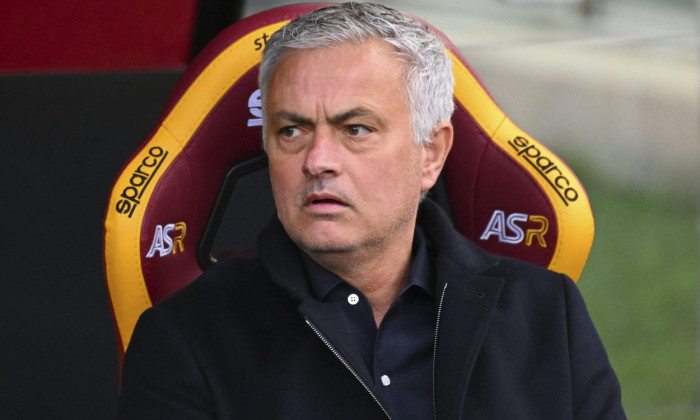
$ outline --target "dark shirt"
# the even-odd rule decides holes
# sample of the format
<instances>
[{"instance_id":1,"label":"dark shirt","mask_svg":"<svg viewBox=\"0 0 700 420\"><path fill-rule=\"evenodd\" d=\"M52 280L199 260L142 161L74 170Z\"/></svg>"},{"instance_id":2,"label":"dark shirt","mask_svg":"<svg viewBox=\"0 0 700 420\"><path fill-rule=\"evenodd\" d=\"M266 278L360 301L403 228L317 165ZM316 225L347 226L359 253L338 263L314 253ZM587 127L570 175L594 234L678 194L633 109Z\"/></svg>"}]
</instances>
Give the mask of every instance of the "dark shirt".
<instances>
[{"instance_id":1,"label":"dark shirt","mask_svg":"<svg viewBox=\"0 0 700 420\"><path fill-rule=\"evenodd\" d=\"M373 375L374 384L370 384L391 416L397 419L433 419L432 388L432 366L436 316L433 275L424 238L418 229L414 239L413 252L408 281L393 303L377 329L370 303L361 292L334 274L323 268L302 252L302 259L312 294L319 301L338 305L345 315L347 330L356 344L369 372Z\"/></svg>"}]
</instances>

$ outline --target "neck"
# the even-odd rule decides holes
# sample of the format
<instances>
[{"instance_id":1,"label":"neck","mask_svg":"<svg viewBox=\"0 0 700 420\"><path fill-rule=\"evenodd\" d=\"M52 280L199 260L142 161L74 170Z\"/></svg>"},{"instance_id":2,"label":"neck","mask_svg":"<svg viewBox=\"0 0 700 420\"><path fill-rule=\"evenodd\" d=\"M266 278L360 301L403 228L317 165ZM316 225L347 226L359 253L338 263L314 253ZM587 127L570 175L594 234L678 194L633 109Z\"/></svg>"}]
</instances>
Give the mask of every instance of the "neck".
<instances>
[{"instance_id":1,"label":"neck","mask_svg":"<svg viewBox=\"0 0 700 420\"><path fill-rule=\"evenodd\" d=\"M340 253L316 253L310 254L315 261L347 282L362 292L371 304L376 324L379 326L385 314L406 283L409 275L413 240L413 229L410 229L405 236L394 241L389 249L377 249L373 247L367 247L360 250Z\"/></svg>"}]
</instances>

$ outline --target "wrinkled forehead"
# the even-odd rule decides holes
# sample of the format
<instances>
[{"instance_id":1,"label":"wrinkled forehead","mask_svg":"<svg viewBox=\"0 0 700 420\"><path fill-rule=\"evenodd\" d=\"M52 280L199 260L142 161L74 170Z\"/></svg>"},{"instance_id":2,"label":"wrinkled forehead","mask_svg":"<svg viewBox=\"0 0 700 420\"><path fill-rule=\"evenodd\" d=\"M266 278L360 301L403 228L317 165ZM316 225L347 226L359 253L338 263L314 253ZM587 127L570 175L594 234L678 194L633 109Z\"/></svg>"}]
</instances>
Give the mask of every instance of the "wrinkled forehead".
<instances>
[{"instance_id":1,"label":"wrinkled forehead","mask_svg":"<svg viewBox=\"0 0 700 420\"><path fill-rule=\"evenodd\" d=\"M292 59L311 52L319 52L321 56L332 56L334 51L341 50L348 53L356 55L358 60L369 50L384 50L395 59L402 73L401 76L403 82L407 82L411 66L411 60L393 44L382 38L378 37L368 37L363 40L342 40L326 45L310 48L294 48L288 47L280 51L278 56L270 68L267 88L270 88L276 73L290 62L296 61ZM262 98L264 103L269 92L265 92ZM362 47L360 49L352 47ZM405 89L401 89L404 94Z\"/></svg>"},{"instance_id":2,"label":"wrinkled forehead","mask_svg":"<svg viewBox=\"0 0 700 420\"><path fill-rule=\"evenodd\" d=\"M287 94L293 94L297 99L322 96L330 99L334 96L375 97L379 95L392 96L404 87L404 71L401 61L395 57L392 47L379 41L372 41L364 44L345 43L330 47L300 50L288 54L280 60L277 67L269 79L269 90L266 94L268 100L279 97L282 90ZM393 96L392 100L402 100Z\"/></svg>"}]
</instances>

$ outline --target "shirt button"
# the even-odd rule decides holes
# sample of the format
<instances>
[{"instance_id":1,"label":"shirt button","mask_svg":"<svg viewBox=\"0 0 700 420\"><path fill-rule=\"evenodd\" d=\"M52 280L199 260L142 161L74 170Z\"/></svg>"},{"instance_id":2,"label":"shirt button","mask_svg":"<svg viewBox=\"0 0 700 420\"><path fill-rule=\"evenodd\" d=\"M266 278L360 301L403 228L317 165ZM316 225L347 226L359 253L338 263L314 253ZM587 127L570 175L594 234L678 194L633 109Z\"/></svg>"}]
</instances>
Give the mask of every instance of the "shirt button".
<instances>
[{"instance_id":1,"label":"shirt button","mask_svg":"<svg viewBox=\"0 0 700 420\"><path fill-rule=\"evenodd\" d=\"M390 376L384 375L381 376L381 381L382 383L385 387L390 385L391 381L389 377Z\"/></svg>"},{"instance_id":2,"label":"shirt button","mask_svg":"<svg viewBox=\"0 0 700 420\"><path fill-rule=\"evenodd\" d=\"M348 296L348 303L352 305L356 305L359 301L359 299L358 295L353 293Z\"/></svg>"}]
</instances>

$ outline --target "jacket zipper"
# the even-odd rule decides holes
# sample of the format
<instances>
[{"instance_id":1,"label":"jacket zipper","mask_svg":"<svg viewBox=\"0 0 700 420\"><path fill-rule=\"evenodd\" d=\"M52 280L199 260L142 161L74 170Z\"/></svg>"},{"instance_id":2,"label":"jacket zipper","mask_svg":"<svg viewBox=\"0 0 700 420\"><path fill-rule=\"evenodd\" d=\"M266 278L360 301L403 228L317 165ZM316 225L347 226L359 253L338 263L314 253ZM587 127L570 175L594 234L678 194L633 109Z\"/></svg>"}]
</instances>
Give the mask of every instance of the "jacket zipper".
<instances>
[{"instance_id":1,"label":"jacket zipper","mask_svg":"<svg viewBox=\"0 0 700 420\"><path fill-rule=\"evenodd\" d=\"M360 383L366 390L374 400L381 409L388 419L391 420L391 417L387 411L376 396L371 389L362 379L355 371L352 367L335 348L329 341L312 322L307 319L306 318L306 322L314 332L328 348L340 361Z\"/></svg>"},{"instance_id":2,"label":"jacket zipper","mask_svg":"<svg viewBox=\"0 0 700 420\"><path fill-rule=\"evenodd\" d=\"M436 393L436 382L435 375L436 359L437 349L438 331L440 323L440 318L447 286L447 282L444 286L442 291L437 313L436 322L434 342L434 347L432 372L433 386L433 411L435 420L437 420Z\"/></svg>"}]
</instances>

